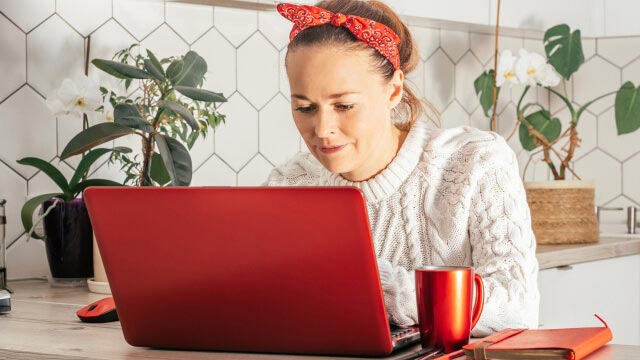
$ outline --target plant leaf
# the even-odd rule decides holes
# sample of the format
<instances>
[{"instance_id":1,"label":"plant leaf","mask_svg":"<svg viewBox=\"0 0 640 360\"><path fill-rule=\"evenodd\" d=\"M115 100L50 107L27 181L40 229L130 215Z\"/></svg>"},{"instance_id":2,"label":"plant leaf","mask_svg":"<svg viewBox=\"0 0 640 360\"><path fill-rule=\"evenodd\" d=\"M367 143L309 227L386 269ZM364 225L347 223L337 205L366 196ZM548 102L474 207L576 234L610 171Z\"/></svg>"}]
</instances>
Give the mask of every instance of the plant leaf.
<instances>
[{"instance_id":1,"label":"plant leaf","mask_svg":"<svg viewBox=\"0 0 640 360\"><path fill-rule=\"evenodd\" d=\"M474 82L475 91L479 98L479 101L483 109L485 116L489 116L488 111L492 108L493 104L493 92L494 74L494 70L489 70L480 75ZM498 96L500 89L498 86L496 93L496 97Z\"/></svg>"},{"instance_id":2,"label":"plant leaf","mask_svg":"<svg viewBox=\"0 0 640 360\"><path fill-rule=\"evenodd\" d=\"M155 151L152 156L150 168L150 178L161 186L164 186L171 182L171 178L165 166L162 158L160 154Z\"/></svg>"},{"instance_id":3,"label":"plant leaf","mask_svg":"<svg viewBox=\"0 0 640 360\"><path fill-rule=\"evenodd\" d=\"M92 64L98 68L116 77L123 79L147 79L151 77L151 75L145 71L133 66L119 62L115 61L100 59L92 59Z\"/></svg>"},{"instance_id":4,"label":"plant leaf","mask_svg":"<svg viewBox=\"0 0 640 360\"><path fill-rule=\"evenodd\" d=\"M165 73L163 68L160 62L157 58L154 53L147 49L147 53L148 57L151 62L151 63L156 70L158 72L162 75L163 81L164 79Z\"/></svg>"},{"instance_id":5,"label":"plant leaf","mask_svg":"<svg viewBox=\"0 0 640 360\"><path fill-rule=\"evenodd\" d=\"M188 123L191 128L195 131L199 130L199 125L191 112L180 104L174 101L160 100L158 102L158 106L163 109L167 109L172 111L179 115Z\"/></svg>"},{"instance_id":6,"label":"plant leaf","mask_svg":"<svg viewBox=\"0 0 640 360\"><path fill-rule=\"evenodd\" d=\"M174 89L178 91L181 94L194 100L208 102L226 102L227 100L222 93L218 93L203 89L193 87L181 86L174 86Z\"/></svg>"},{"instance_id":7,"label":"plant leaf","mask_svg":"<svg viewBox=\"0 0 640 360\"><path fill-rule=\"evenodd\" d=\"M21 218L24 229L27 234L33 226L33 216L35 209L45 201L54 197L60 197L60 198L64 195L60 193L49 193L37 196L36 196L26 201L21 210ZM39 235L34 231L30 236L36 239L43 240L44 236Z\"/></svg>"},{"instance_id":8,"label":"plant leaf","mask_svg":"<svg viewBox=\"0 0 640 360\"><path fill-rule=\"evenodd\" d=\"M163 75L157 70L149 59L145 59L143 60L144 66L146 71L150 74L156 79L160 81L164 81L164 75Z\"/></svg>"},{"instance_id":9,"label":"plant leaf","mask_svg":"<svg viewBox=\"0 0 640 360\"><path fill-rule=\"evenodd\" d=\"M621 86L616 95L615 102L615 114L617 130L618 135L626 134L636 131L640 126L640 86L636 88L632 82L628 81Z\"/></svg>"},{"instance_id":10,"label":"plant leaf","mask_svg":"<svg viewBox=\"0 0 640 360\"><path fill-rule=\"evenodd\" d=\"M65 147L60 157L63 160L71 156L82 153L91 149L98 145L123 136L136 133L135 131L128 127L117 123L105 122L90 127L84 130L73 137Z\"/></svg>"},{"instance_id":11,"label":"plant leaf","mask_svg":"<svg viewBox=\"0 0 640 360\"><path fill-rule=\"evenodd\" d=\"M560 74L567 80L584 63L584 56L582 48L580 30L575 30L572 34L568 25L564 24L560 24L549 29L545 32L544 37L545 51L550 63L556 70Z\"/></svg>"},{"instance_id":12,"label":"plant leaf","mask_svg":"<svg viewBox=\"0 0 640 360\"><path fill-rule=\"evenodd\" d=\"M541 110L525 116L525 121L531 125L534 129L544 136L547 141L551 142L558 138L561 132L561 121L557 118L552 118L549 112L545 110ZM524 149L530 151L541 145L533 135L529 134L529 129L526 123L522 122L519 127L519 138Z\"/></svg>"},{"instance_id":13,"label":"plant leaf","mask_svg":"<svg viewBox=\"0 0 640 360\"><path fill-rule=\"evenodd\" d=\"M194 51L188 51L182 60L183 64L182 68L178 75L174 77L171 77L171 81L174 86L181 86L196 87L202 80L207 70L207 64L205 60Z\"/></svg>"},{"instance_id":14,"label":"plant leaf","mask_svg":"<svg viewBox=\"0 0 640 360\"><path fill-rule=\"evenodd\" d=\"M125 186L118 182L106 179L88 179L78 183L77 183L73 189L74 194L78 194L85 190L88 186Z\"/></svg>"},{"instance_id":15,"label":"plant leaf","mask_svg":"<svg viewBox=\"0 0 640 360\"><path fill-rule=\"evenodd\" d=\"M146 121L142 116L134 105L125 103L122 103L115 106L114 111L114 122L131 128L140 130L149 133L153 131L153 126Z\"/></svg>"},{"instance_id":16,"label":"plant leaf","mask_svg":"<svg viewBox=\"0 0 640 360\"><path fill-rule=\"evenodd\" d=\"M70 196L70 187L68 182L64 175L54 166L50 163L44 160L38 158L32 157L27 157L16 161L18 164L32 166L40 170L44 173L56 183L65 196L68 195Z\"/></svg>"},{"instance_id":17,"label":"plant leaf","mask_svg":"<svg viewBox=\"0 0 640 360\"><path fill-rule=\"evenodd\" d=\"M173 79L177 77L182 70L184 63L181 59L176 59L170 63L166 71L166 77L173 81Z\"/></svg>"},{"instance_id":18,"label":"plant leaf","mask_svg":"<svg viewBox=\"0 0 640 360\"><path fill-rule=\"evenodd\" d=\"M72 190L89 170L92 164L105 154L112 152L130 153L132 150L126 147L115 147L111 149L105 148L100 148L94 149L90 151L83 157L78 165L74 174L69 184L70 189Z\"/></svg>"},{"instance_id":19,"label":"plant leaf","mask_svg":"<svg viewBox=\"0 0 640 360\"><path fill-rule=\"evenodd\" d=\"M190 184L192 176L192 164L190 156L187 149L177 140L163 134L156 134L154 137L164 164L169 175L173 186L187 186Z\"/></svg>"}]
</instances>

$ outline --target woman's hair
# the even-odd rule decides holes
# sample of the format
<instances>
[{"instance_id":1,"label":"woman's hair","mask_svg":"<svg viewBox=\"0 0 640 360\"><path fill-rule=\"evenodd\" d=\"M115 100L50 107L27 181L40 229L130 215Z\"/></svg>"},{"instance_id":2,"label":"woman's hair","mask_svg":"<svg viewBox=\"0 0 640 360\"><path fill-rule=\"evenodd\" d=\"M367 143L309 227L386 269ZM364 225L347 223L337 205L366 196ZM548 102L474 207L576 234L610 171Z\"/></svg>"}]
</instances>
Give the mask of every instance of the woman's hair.
<instances>
[{"instance_id":1,"label":"woman's hair","mask_svg":"<svg viewBox=\"0 0 640 360\"><path fill-rule=\"evenodd\" d=\"M385 25L394 31L400 39L398 46L400 61L400 68L405 75L413 71L420 60L419 51L408 28L394 11L381 1L371 0L367 1L359 0L322 0L314 5L335 13L340 13L348 15L355 15L373 20ZM309 27L298 34L288 45L288 51L292 51L298 47L331 44L345 45L348 49L368 50L371 55L375 69L388 81L393 77L395 70L391 62L376 50L359 40L346 28L327 24L325 25ZM425 103L404 83L403 94L400 104L393 110L392 119L398 128L408 129L416 119L425 113ZM432 110L431 104L426 104Z\"/></svg>"}]
</instances>

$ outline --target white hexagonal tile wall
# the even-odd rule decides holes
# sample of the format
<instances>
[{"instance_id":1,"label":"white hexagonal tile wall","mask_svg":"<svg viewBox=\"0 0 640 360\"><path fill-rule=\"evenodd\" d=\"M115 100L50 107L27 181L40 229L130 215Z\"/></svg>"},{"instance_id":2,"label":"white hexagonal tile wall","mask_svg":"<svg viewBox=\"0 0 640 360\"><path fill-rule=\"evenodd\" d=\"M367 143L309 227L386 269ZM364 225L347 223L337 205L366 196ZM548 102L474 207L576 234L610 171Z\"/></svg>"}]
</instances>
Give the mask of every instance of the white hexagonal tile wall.
<instances>
[{"instance_id":1,"label":"white hexagonal tile wall","mask_svg":"<svg viewBox=\"0 0 640 360\"><path fill-rule=\"evenodd\" d=\"M636 153L639 149L638 144L640 144L640 130L628 134L618 135L617 132L615 117L615 109L611 108L604 113L598 116L598 147L621 161L625 160L630 156Z\"/></svg>"},{"instance_id":2,"label":"white hexagonal tile wall","mask_svg":"<svg viewBox=\"0 0 640 360\"><path fill-rule=\"evenodd\" d=\"M519 172L521 175L524 173L523 181L546 181L551 179L550 172L548 166L542 159L542 157L539 153L535 155L527 151L522 151L517 155L519 166Z\"/></svg>"},{"instance_id":3,"label":"white hexagonal tile wall","mask_svg":"<svg viewBox=\"0 0 640 360\"><path fill-rule=\"evenodd\" d=\"M546 57L543 40L541 39L529 39L525 38L524 41L524 48L530 52L534 52L544 57Z\"/></svg>"},{"instance_id":4,"label":"white hexagonal tile wall","mask_svg":"<svg viewBox=\"0 0 640 360\"><path fill-rule=\"evenodd\" d=\"M289 35L293 24L276 12L259 11L258 14L258 28L263 35L279 50L287 46L289 42Z\"/></svg>"},{"instance_id":5,"label":"white hexagonal tile wall","mask_svg":"<svg viewBox=\"0 0 640 360\"><path fill-rule=\"evenodd\" d=\"M79 32L85 36L87 36L110 18L112 14L112 0L57 0L56 4L56 8L57 13Z\"/></svg>"},{"instance_id":6,"label":"white hexagonal tile wall","mask_svg":"<svg viewBox=\"0 0 640 360\"><path fill-rule=\"evenodd\" d=\"M621 37L619 38L605 38L597 39L597 47L599 55L620 67L624 66L640 56L640 37Z\"/></svg>"},{"instance_id":7,"label":"white hexagonal tile wall","mask_svg":"<svg viewBox=\"0 0 640 360\"><path fill-rule=\"evenodd\" d=\"M435 106L438 111L442 112L447 105L453 100L454 94L454 65L446 55L439 49L434 55L425 62L425 97Z\"/></svg>"},{"instance_id":8,"label":"white hexagonal tile wall","mask_svg":"<svg viewBox=\"0 0 640 360\"><path fill-rule=\"evenodd\" d=\"M7 250L7 277L10 279L47 276L50 275L44 242L39 240L27 240L26 236L24 236L10 246Z\"/></svg>"},{"instance_id":9,"label":"white hexagonal tile wall","mask_svg":"<svg viewBox=\"0 0 640 360\"><path fill-rule=\"evenodd\" d=\"M259 134L260 152L274 164L279 165L283 164L299 151L299 133L292 118L291 107L290 103L281 95L277 95L260 111L259 118Z\"/></svg>"},{"instance_id":10,"label":"white hexagonal tile wall","mask_svg":"<svg viewBox=\"0 0 640 360\"><path fill-rule=\"evenodd\" d=\"M497 132L507 140L511 148L517 153L523 150L522 146L519 139L519 135L516 123L517 117L516 108L514 104L509 104L498 114L497 121Z\"/></svg>"},{"instance_id":11,"label":"white hexagonal tile wall","mask_svg":"<svg viewBox=\"0 0 640 360\"><path fill-rule=\"evenodd\" d=\"M28 181L28 197L32 197L47 193L57 193L62 192L59 186L48 176L41 171L39 171L35 176ZM52 165L62 173L69 182L75 172L65 163L56 158L49 162Z\"/></svg>"},{"instance_id":12,"label":"white hexagonal tile wall","mask_svg":"<svg viewBox=\"0 0 640 360\"><path fill-rule=\"evenodd\" d=\"M279 89L282 94L288 99L290 99L290 87L287 74L286 72L285 61L287 51L286 47L279 52Z\"/></svg>"},{"instance_id":13,"label":"white hexagonal tile wall","mask_svg":"<svg viewBox=\"0 0 640 360\"><path fill-rule=\"evenodd\" d=\"M0 3L0 12L4 13L9 18L21 28L25 33L30 31L43 21L54 13L55 9L55 0L2 0Z\"/></svg>"},{"instance_id":14,"label":"white hexagonal tile wall","mask_svg":"<svg viewBox=\"0 0 640 360\"><path fill-rule=\"evenodd\" d=\"M623 163L623 193L634 201L640 204L640 152L634 156L630 158Z\"/></svg>"},{"instance_id":15,"label":"white hexagonal tile wall","mask_svg":"<svg viewBox=\"0 0 640 360\"><path fill-rule=\"evenodd\" d=\"M479 101L475 92L474 83L476 79L482 72L482 66L471 52L467 52L457 64L455 72L455 81L456 97L465 110L469 113L473 112L476 107L479 106Z\"/></svg>"},{"instance_id":16,"label":"white hexagonal tile wall","mask_svg":"<svg viewBox=\"0 0 640 360\"><path fill-rule=\"evenodd\" d=\"M257 30L257 12L253 10L236 9L223 7L215 7L214 12L214 25L233 45L237 47L247 39L252 34Z\"/></svg>"},{"instance_id":17,"label":"white hexagonal tile wall","mask_svg":"<svg viewBox=\"0 0 640 360\"><path fill-rule=\"evenodd\" d=\"M585 111L581 116L577 127L578 135L581 139L580 146L575 149L573 159L577 160L591 151L597 146L598 133L597 129L598 123L595 116L587 111ZM561 121L562 127L562 133L568 130L571 117L569 110L565 107L561 111L552 115ZM564 140L562 140L556 148L558 149L564 145L568 139L568 137Z\"/></svg>"},{"instance_id":18,"label":"white hexagonal tile wall","mask_svg":"<svg viewBox=\"0 0 640 360\"><path fill-rule=\"evenodd\" d=\"M26 199L27 191L27 181L25 180L9 166L5 165L4 160L0 162L0 198L8 200L5 207L7 220L6 229L6 243L8 244L14 241L23 231L20 214L23 205ZM14 166L14 162L11 166Z\"/></svg>"},{"instance_id":19,"label":"white hexagonal tile wall","mask_svg":"<svg viewBox=\"0 0 640 360\"><path fill-rule=\"evenodd\" d=\"M640 57L623 68L622 73L622 82L631 81L636 86L640 85Z\"/></svg>"},{"instance_id":20,"label":"white hexagonal tile wall","mask_svg":"<svg viewBox=\"0 0 640 360\"><path fill-rule=\"evenodd\" d=\"M266 159L259 154L257 154L238 174L238 186L259 186L267 180L269 174L273 167Z\"/></svg>"},{"instance_id":21,"label":"white hexagonal tile wall","mask_svg":"<svg viewBox=\"0 0 640 360\"><path fill-rule=\"evenodd\" d=\"M60 86L64 77L73 79L83 74L84 66L84 45L82 37L72 29L61 19L57 15L50 18L27 36L27 61L28 65L27 74L28 81L38 92L47 97L52 90Z\"/></svg>"},{"instance_id":22,"label":"white hexagonal tile wall","mask_svg":"<svg viewBox=\"0 0 640 360\"><path fill-rule=\"evenodd\" d=\"M153 32L140 43L142 53L146 55L146 49L150 49L159 59L166 58L173 56L180 56L185 54L189 49L188 45L167 25L163 24Z\"/></svg>"},{"instance_id":23,"label":"white hexagonal tile wall","mask_svg":"<svg viewBox=\"0 0 640 360\"><path fill-rule=\"evenodd\" d=\"M191 184L191 186L237 186L237 176L235 172L217 156L215 155L210 158L199 168L194 172Z\"/></svg>"},{"instance_id":24,"label":"white hexagonal tile wall","mask_svg":"<svg viewBox=\"0 0 640 360\"><path fill-rule=\"evenodd\" d=\"M137 42L119 23L111 19L92 34L91 40L90 59L104 59L111 60L116 52L129 47L133 44ZM96 77L101 84L108 81L117 83L117 79L92 65L89 66L89 74ZM134 49L135 54L138 50Z\"/></svg>"},{"instance_id":25,"label":"white hexagonal tile wall","mask_svg":"<svg viewBox=\"0 0 640 360\"><path fill-rule=\"evenodd\" d=\"M237 63L238 75L238 89L258 110L262 107L275 95L278 90L279 62L278 57L278 53L262 34L256 33L238 49L238 58Z\"/></svg>"},{"instance_id":26,"label":"white hexagonal tile wall","mask_svg":"<svg viewBox=\"0 0 640 360\"><path fill-rule=\"evenodd\" d=\"M0 43L0 66L3 70L3 79L0 83L0 103L21 85L25 83L26 79L26 63L25 40L25 36L23 32L4 17L0 16Z\"/></svg>"},{"instance_id":27,"label":"white hexagonal tile wall","mask_svg":"<svg viewBox=\"0 0 640 360\"><path fill-rule=\"evenodd\" d=\"M152 0L113 0L113 17L129 31L136 39L141 40L149 34L156 28L161 25L164 20L164 1Z\"/></svg>"},{"instance_id":28,"label":"white hexagonal tile wall","mask_svg":"<svg viewBox=\"0 0 640 360\"><path fill-rule=\"evenodd\" d=\"M36 171L33 167L17 164L16 161L24 157L37 157L49 160L56 155L56 141L55 136L56 126L55 119L45 105L45 101L30 88L25 86L0 105L0 126L3 130L0 134L0 158L17 171L24 177L28 178L34 175Z\"/></svg>"},{"instance_id":29,"label":"white hexagonal tile wall","mask_svg":"<svg viewBox=\"0 0 640 360\"><path fill-rule=\"evenodd\" d=\"M612 207L613 208L622 207L624 211L602 211L600 214L600 233L610 232L609 228L614 231L615 231L626 226L626 222L627 206L637 206L632 200L624 196L620 196L607 203L600 206Z\"/></svg>"},{"instance_id":30,"label":"white hexagonal tile wall","mask_svg":"<svg viewBox=\"0 0 640 360\"><path fill-rule=\"evenodd\" d=\"M458 102L454 101L449 105L441 115L443 128L451 128L460 126L465 125L469 125L469 116Z\"/></svg>"},{"instance_id":31,"label":"white hexagonal tile wall","mask_svg":"<svg viewBox=\"0 0 640 360\"><path fill-rule=\"evenodd\" d=\"M494 52L494 42L495 44L494 36L490 34L472 33L470 35L470 47L472 52L483 64L487 64L493 58ZM493 64L490 65L493 67Z\"/></svg>"},{"instance_id":32,"label":"white hexagonal tile wall","mask_svg":"<svg viewBox=\"0 0 640 360\"><path fill-rule=\"evenodd\" d=\"M440 45L440 30L435 28L411 27L410 26L410 30L413 36L414 40L420 52L421 59L424 60L428 59L438 48Z\"/></svg>"},{"instance_id":33,"label":"white hexagonal tile wall","mask_svg":"<svg viewBox=\"0 0 640 360\"><path fill-rule=\"evenodd\" d=\"M213 7L200 5L166 2L166 23L181 36L187 43L191 44L206 32L213 26Z\"/></svg>"},{"instance_id":34,"label":"white hexagonal tile wall","mask_svg":"<svg viewBox=\"0 0 640 360\"><path fill-rule=\"evenodd\" d=\"M506 50L510 50L513 55L517 56L521 48L523 48L524 44L523 38L516 37L510 36L499 36L499 42L498 46L499 52Z\"/></svg>"},{"instance_id":35,"label":"white hexagonal tile wall","mask_svg":"<svg viewBox=\"0 0 640 360\"><path fill-rule=\"evenodd\" d=\"M582 43L583 53L586 60L590 59L591 57L595 55L596 51L596 40L592 38L590 39L582 39Z\"/></svg>"},{"instance_id":36,"label":"white hexagonal tile wall","mask_svg":"<svg viewBox=\"0 0 640 360\"><path fill-rule=\"evenodd\" d=\"M235 171L239 171L258 151L258 118L257 113L253 108L239 93L235 93L228 101L219 107L220 112L226 115L226 124L222 124L216 128L215 137L215 152L231 166Z\"/></svg>"},{"instance_id":37,"label":"white hexagonal tile wall","mask_svg":"<svg viewBox=\"0 0 640 360\"><path fill-rule=\"evenodd\" d=\"M214 151L214 133L211 129L206 138L199 136L198 140L194 144L192 148L189 152L191 157L192 163L192 168L195 169L201 166L207 159L213 155Z\"/></svg>"},{"instance_id":38,"label":"white hexagonal tile wall","mask_svg":"<svg viewBox=\"0 0 640 360\"><path fill-rule=\"evenodd\" d=\"M602 152L601 150L597 149L575 162L575 170L582 180L594 180L596 187L596 205L601 205L613 199L621 194L621 165L618 161Z\"/></svg>"},{"instance_id":39,"label":"white hexagonal tile wall","mask_svg":"<svg viewBox=\"0 0 640 360\"><path fill-rule=\"evenodd\" d=\"M210 30L193 45L192 49L200 54L207 62L208 70L205 76L205 82L203 87L209 90L217 92L221 92L228 98L236 89L236 51L228 41L215 28Z\"/></svg>"},{"instance_id":40,"label":"white hexagonal tile wall","mask_svg":"<svg viewBox=\"0 0 640 360\"><path fill-rule=\"evenodd\" d=\"M441 47L444 51L453 61L457 63L461 57L466 53L469 48L469 33L464 31L441 30L440 33L441 43Z\"/></svg>"},{"instance_id":41,"label":"white hexagonal tile wall","mask_svg":"<svg viewBox=\"0 0 640 360\"><path fill-rule=\"evenodd\" d=\"M574 101L580 104L584 104L608 92L617 90L620 86L620 70L610 63L604 60L600 56L595 56L583 64L581 68L575 73L573 79ZM614 96L609 96L592 104L588 109L597 114L599 114L614 104Z\"/></svg>"},{"instance_id":42,"label":"white hexagonal tile wall","mask_svg":"<svg viewBox=\"0 0 640 360\"><path fill-rule=\"evenodd\" d=\"M424 63L421 61L419 61L414 70L407 74L405 74L405 80L410 88L418 98L424 97Z\"/></svg>"},{"instance_id":43,"label":"white hexagonal tile wall","mask_svg":"<svg viewBox=\"0 0 640 360\"><path fill-rule=\"evenodd\" d=\"M482 108L480 107L479 107L471 114L470 119L470 125L481 130L490 130L490 118L491 114L488 115L490 116L485 116L485 115Z\"/></svg>"},{"instance_id":44,"label":"white hexagonal tile wall","mask_svg":"<svg viewBox=\"0 0 640 360\"><path fill-rule=\"evenodd\" d=\"M557 86L552 89L559 93L563 95L571 102L572 102L574 98L573 84L573 80L566 82L566 89L563 84L562 80ZM553 93L549 92L549 105L548 109L552 114L557 112L561 110L566 107L565 103L560 97Z\"/></svg>"},{"instance_id":45,"label":"white hexagonal tile wall","mask_svg":"<svg viewBox=\"0 0 640 360\"><path fill-rule=\"evenodd\" d=\"M111 164L107 161L97 168L90 173L89 178L96 179L106 179L118 182L123 183L126 177L126 175L124 171L120 169L121 165L117 162ZM107 158L105 155L105 159Z\"/></svg>"}]
</instances>

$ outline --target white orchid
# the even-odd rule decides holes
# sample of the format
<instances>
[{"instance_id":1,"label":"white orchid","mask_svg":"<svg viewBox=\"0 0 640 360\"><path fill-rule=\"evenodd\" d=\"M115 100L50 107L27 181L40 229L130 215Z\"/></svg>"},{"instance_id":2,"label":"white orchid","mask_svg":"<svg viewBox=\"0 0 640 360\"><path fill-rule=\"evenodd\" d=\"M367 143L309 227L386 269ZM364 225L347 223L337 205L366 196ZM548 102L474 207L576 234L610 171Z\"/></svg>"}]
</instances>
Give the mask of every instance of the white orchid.
<instances>
[{"instance_id":1,"label":"white orchid","mask_svg":"<svg viewBox=\"0 0 640 360\"><path fill-rule=\"evenodd\" d=\"M524 49L520 49L518 58L515 63L515 72L518 79L521 84L534 86L539 83L543 86L556 86L559 82L561 80L551 65L547 63L544 57L536 53L530 52Z\"/></svg>"},{"instance_id":2,"label":"white orchid","mask_svg":"<svg viewBox=\"0 0 640 360\"><path fill-rule=\"evenodd\" d=\"M516 76L514 67L516 59L513 55L510 50L503 50L499 55L499 60L497 69L496 80L496 84L499 88L501 86L506 82L514 84L518 84L518 80Z\"/></svg>"},{"instance_id":3,"label":"white orchid","mask_svg":"<svg viewBox=\"0 0 640 360\"><path fill-rule=\"evenodd\" d=\"M82 76L76 82L66 77L63 81L60 87L54 90L51 95L47 97L46 103L55 116L71 114L81 117L83 113L92 114L102 104L102 95L96 82L92 79L86 76Z\"/></svg>"}]
</instances>

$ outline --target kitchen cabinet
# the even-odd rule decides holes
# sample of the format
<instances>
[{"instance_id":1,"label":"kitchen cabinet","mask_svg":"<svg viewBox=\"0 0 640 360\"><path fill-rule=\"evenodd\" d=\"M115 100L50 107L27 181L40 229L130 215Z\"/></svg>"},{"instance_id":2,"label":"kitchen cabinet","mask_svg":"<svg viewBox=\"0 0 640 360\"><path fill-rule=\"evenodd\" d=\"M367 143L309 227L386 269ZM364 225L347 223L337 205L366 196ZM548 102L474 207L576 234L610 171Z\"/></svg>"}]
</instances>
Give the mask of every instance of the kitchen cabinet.
<instances>
[{"instance_id":1,"label":"kitchen cabinet","mask_svg":"<svg viewBox=\"0 0 640 360\"><path fill-rule=\"evenodd\" d=\"M542 328L583 327L592 327L602 325L593 315L597 314L607 321L613 333L613 344L640 345L640 255L631 255L541 270L539 274L540 304L540 323Z\"/></svg>"}]
</instances>

